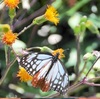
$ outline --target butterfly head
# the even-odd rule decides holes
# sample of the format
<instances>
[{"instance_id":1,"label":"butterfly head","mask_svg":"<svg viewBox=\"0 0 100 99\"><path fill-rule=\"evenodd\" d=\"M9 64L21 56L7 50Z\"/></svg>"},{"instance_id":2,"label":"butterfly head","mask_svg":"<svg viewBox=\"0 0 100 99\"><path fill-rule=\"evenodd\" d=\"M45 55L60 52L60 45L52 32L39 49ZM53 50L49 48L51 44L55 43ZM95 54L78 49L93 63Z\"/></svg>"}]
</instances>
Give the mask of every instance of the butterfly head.
<instances>
[{"instance_id":1,"label":"butterfly head","mask_svg":"<svg viewBox=\"0 0 100 99\"><path fill-rule=\"evenodd\" d=\"M61 48L60 49L54 50L52 53L52 55L56 56L57 55L59 59L64 58L66 56L62 53L65 51Z\"/></svg>"}]
</instances>

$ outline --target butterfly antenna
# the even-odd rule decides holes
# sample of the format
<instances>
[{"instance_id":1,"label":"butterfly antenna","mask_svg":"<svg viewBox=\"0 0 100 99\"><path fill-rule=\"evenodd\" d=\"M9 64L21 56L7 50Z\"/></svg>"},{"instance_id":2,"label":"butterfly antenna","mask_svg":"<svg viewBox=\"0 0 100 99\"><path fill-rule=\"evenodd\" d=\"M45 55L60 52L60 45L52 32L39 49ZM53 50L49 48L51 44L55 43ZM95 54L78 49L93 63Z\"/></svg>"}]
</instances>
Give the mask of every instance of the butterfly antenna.
<instances>
[{"instance_id":1,"label":"butterfly antenna","mask_svg":"<svg viewBox=\"0 0 100 99\"><path fill-rule=\"evenodd\" d=\"M63 51L69 53L70 51L70 49L68 48Z\"/></svg>"}]
</instances>

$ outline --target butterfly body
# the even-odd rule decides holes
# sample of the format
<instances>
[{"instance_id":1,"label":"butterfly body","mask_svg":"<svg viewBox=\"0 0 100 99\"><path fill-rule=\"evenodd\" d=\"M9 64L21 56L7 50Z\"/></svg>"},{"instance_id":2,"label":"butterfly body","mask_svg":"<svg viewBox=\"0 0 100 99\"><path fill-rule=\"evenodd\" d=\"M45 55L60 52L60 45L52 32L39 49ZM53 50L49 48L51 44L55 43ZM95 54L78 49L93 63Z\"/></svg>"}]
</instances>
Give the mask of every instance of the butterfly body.
<instances>
[{"instance_id":1,"label":"butterfly body","mask_svg":"<svg viewBox=\"0 0 100 99\"><path fill-rule=\"evenodd\" d=\"M40 87L42 91L46 91L45 92L52 89L56 91L57 91L62 94L66 93L69 81L67 72L66 71L66 70L62 64L62 63L58 57L59 57L59 53L55 54L57 55L52 55L51 53L33 52L35 53L30 53L26 55L21 58L19 63L22 67L26 68L25 69L29 74L29 75L33 76L32 83L33 86L36 87Z\"/></svg>"}]
</instances>

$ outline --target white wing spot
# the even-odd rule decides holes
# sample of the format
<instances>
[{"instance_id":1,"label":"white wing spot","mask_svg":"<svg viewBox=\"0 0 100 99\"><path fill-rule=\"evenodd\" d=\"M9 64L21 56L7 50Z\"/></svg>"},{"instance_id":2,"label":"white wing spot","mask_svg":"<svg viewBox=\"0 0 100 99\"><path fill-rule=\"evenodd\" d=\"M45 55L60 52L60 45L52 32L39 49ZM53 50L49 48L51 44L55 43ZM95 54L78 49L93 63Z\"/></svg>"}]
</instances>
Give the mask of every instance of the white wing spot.
<instances>
[{"instance_id":1,"label":"white wing spot","mask_svg":"<svg viewBox=\"0 0 100 99\"><path fill-rule=\"evenodd\" d=\"M34 62L38 61L36 60L38 59L34 59Z\"/></svg>"},{"instance_id":2,"label":"white wing spot","mask_svg":"<svg viewBox=\"0 0 100 99\"><path fill-rule=\"evenodd\" d=\"M24 59L21 61L24 62Z\"/></svg>"},{"instance_id":3,"label":"white wing spot","mask_svg":"<svg viewBox=\"0 0 100 99\"><path fill-rule=\"evenodd\" d=\"M60 87L61 86L56 87L59 89Z\"/></svg>"},{"instance_id":4,"label":"white wing spot","mask_svg":"<svg viewBox=\"0 0 100 99\"><path fill-rule=\"evenodd\" d=\"M34 76L35 72L34 70L32 74L33 74Z\"/></svg>"},{"instance_id":5,"label":"white wing spot","mask_svg":"<svg viewBox=\"0 0 100 99\"><path fill-rule=\"evenodd\" d=\"M61 84L61 81L59 81L59 84Z\"/></svg>"},{"instance_id":6,"label":"white wing spot","mask_svg":"<svg viewBox=\"0 0 100 99\"><path fill-rule=\"evenodd\" d=\"M30 68L30 71L32 71L32 68Z\"/></svg>"},{"instance_id":7,"label":"white wing spot","mask_svg":"<svg viewBox=\"0 0 100 99\"><path fill-rule=\"evenodd\" d=\"M23 64L26 65L27 65L27 63Z\"/></svg>"},{"instance_id":8,"label":"white wing spot","mask_svg":"<svg viewBox=\"0 0 100 99\"><path fill-rule=\"evenodd\" d=\"M57 87L55 86L57 85L53 85L53 88Z\"/></svg>"},{"instance_id":9,"label":"white wing spot","mask_svg":"<svg viewBox=\"0 0 100 99\"><path fill-rule=\"evenodd\" d=\"M37 65L42 61L37 61L36 63Z\"/></svg>"},{"instance_id":10,"label":"white wing spot","mask_svg":"<svg viewBox=\"0 0 100 99\"><path fill-rule=\"evenodd\" d=\"M31 65L33 65L33 61L31 61Z\"/></svg>"},{"instance_id":11,"label":"white wing spot","mask_svg":"<svg viewBox=\"0 0 100 99\"><path fill-rule=\"evenodd\" d=\"M31 68L35 69L37 65L35 64L31 66L33 67Z\"/></svg>"},{"instance_id":12,"label":"white wing spot","mask_svg":"<svg viewBox=\"0 0 100 99\"><path fill-rule=\"evenodd\" d=\"M27 66L28 67L30 67L29 63Z\"/></svg>"}]
</instances>

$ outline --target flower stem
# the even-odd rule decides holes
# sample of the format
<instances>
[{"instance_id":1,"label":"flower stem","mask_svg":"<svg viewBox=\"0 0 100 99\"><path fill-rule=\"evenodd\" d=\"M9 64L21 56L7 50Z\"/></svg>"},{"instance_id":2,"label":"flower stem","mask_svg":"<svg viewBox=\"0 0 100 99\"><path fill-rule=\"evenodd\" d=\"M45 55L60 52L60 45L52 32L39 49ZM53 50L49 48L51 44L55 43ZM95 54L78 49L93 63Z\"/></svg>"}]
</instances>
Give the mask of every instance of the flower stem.
<instances>
[{"instance_id":1,"label":"flower stem","mask_svg":"<svg viewBox=\"0 0 100 99\"><path fill-rule=\"evenodd\" d=\"M10 51L9 46L8 48L5 44L5 56L6 62L6 66L8 66L10 58L10 54L9 56Z\"/></svg>"},{"instance_id":2,"label":"flower stem","mask_svg":"<svg viewBox=\"0 0 100 99\"><path fill-rule=\"evenodd\" d=\"M77 78L79 74L79 70L80 60L80 35L78 35L77 37L76 35L76 39L77 49L77 61L75 70L76 74L76 76Z\"/></svg>"}]
</instances>

